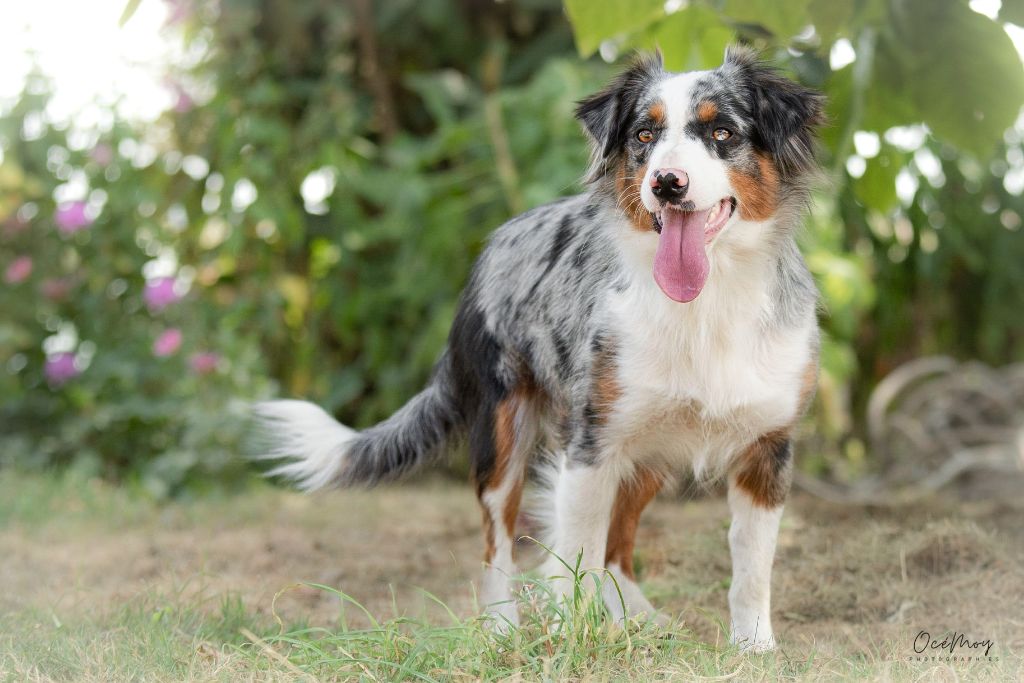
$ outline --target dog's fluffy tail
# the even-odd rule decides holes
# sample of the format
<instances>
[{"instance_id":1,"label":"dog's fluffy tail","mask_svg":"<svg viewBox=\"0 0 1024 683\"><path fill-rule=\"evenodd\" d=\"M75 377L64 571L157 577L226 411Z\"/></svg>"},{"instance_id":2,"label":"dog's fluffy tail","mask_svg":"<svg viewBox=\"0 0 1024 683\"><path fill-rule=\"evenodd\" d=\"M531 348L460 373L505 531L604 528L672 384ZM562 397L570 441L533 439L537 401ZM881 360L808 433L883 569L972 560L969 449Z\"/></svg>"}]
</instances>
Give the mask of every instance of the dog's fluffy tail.
<instances>
[{"instance_id":1,"label":"dog's fluffy tail","mask_svg":"<svg viewBox=\"0 0 1024 683\"><path fill-rule=\"evenodd\" d=\"M437 374L428 386L388 419L362 432L355 431L341 424L319 407L309 402L293 400L279 400L255 404L253 412L260 426L261 442L259 458L287 460L267 474L284 476L306 490L364 485L368 486L401 476L436 456L461 424L460 414L447 387L446 378L442 372Z\"/></svg>"}]
</instances>

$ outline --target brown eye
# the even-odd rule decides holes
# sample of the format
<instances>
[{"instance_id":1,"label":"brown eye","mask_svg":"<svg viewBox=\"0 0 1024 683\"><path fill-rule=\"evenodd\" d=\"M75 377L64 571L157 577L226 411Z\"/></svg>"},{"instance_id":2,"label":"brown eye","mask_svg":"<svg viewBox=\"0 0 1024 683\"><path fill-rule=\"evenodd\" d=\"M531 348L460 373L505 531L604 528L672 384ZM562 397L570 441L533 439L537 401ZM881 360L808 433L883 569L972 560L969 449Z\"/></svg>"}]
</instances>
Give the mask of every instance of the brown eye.
<instances>
[{"instance_id":1,"label":"brown eye","mask_svg":"<svg viewBox=\"0 0 1024 683\"><path fill-rule=\"evenodd\" d=\"M730 138L733 133L729 130L725 128L717 128L712 132L712 136L714 140L721 142L726 140Z\"/></svg>"},{"instance_id":2,"label":"brown eye","mask_svg":"<svg viewBox=\"0 0 1024 683\"><path fill-rule=\"evenodd\" d=\"M645 143L649 143L654 139L654 135L652 131L648 129L641 129L637 134L637 138L640 142Z\"/></svg>"}]
</instances>

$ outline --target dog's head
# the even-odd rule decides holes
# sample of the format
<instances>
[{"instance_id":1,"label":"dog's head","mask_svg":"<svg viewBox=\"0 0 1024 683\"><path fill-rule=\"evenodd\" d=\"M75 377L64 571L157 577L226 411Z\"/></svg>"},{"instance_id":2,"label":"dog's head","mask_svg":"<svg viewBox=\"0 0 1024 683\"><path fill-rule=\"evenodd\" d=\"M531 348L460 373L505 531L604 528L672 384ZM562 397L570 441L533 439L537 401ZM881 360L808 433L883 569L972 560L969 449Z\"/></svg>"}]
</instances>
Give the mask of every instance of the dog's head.
<instances>
[{"instance_id":1,"label":"dog's head","mask_svg":"<svg viewBox=\"0 0 1024 683\"><path fill-rule=\"evenodd\" d=\"M683 303L697 298L710 272L709 256L718 242L766 239L766 226L790 204L804 200L807 177L814 172L814 131L823 121L823 97L779 75L745 48L729 48L722 66L712 71L674 74L664 71L660 57L640 58L605 89L578 104L577 115L594 142L594 158L588 181L607 184L636 229L650 233L658 242L653 264L655 280L668 297Z\"/></svg>"}]
</instances>

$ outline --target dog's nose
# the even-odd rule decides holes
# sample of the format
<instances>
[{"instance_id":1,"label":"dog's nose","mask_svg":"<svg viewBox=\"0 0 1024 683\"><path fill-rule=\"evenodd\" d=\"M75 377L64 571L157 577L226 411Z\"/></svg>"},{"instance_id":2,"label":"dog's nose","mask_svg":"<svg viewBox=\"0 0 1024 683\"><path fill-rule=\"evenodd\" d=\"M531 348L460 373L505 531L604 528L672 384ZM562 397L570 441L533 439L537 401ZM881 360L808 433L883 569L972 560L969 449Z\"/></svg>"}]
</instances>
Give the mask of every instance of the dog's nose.
<instances>
[{"instance_id":1,"label":"dog's nose","mask_svg":"<svg viewBox=\"0 0 1024 683\"><path fill-rule=\"evenodd\" d=\"M658 199L664 202L676 201L684 197L688 189L689 181L687 173L679 169L666 168L654 171L650 181L652 192Z\"/></svg>"}]
</instances>

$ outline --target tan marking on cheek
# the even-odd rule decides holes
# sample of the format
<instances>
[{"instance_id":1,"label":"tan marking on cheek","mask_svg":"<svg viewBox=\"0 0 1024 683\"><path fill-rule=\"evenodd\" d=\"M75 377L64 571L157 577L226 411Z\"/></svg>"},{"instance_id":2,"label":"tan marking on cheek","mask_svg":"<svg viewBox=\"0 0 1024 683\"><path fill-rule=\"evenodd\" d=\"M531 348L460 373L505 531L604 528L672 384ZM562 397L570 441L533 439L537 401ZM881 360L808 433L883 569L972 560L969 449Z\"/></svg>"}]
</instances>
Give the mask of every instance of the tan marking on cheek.
<instances>
[{"instance_id":1,"label":"tan marking on cheek","mask_svg":"<svg viewBox=\"0 0 1024 683\"><path fill-rule=\"evenodd\" d=\"M754 505L768 509L776 508L784 502L789 490L792 476L791 452L787 454L784 460L779 457L780 450L786 446L790 438L789 430L779 430L764 435L748 447L738 458L734 467L736 486L746 492L751 498Z\"/></svg>"},{"instance_id":2,"label":"tan marking on cheek","mask_svg":"<svg viewBox=\"0 0 1024 683\"><path fill-rule=\"evenodd\" d=\"M756 156L757 161L756 170L750 172L732 167L728 171L729 182L737 193L740 217L752 221L762 221L771 217L777 209L779 198L779 185L778 172L769 158L758 152Z\"/></svg>"},{"instance_id":3,"label":"tan marking on cheek","mask_svg":"<svg viewBox=\"0 0 1024 683\"><path fill-rule=\"evenodd\" d=\"M641 199L640 191L647 174L647 163L643 164L631 174L623 162L620 162L615 175L615 184L618 204L628 217L633 228L644 233L653 230L652 222L649 214Z\"/></svg>"},{"instance_id":4,"label":"tan marking on cheek","mask_svg":"<svg viewBox=\"0 0 1024 683\"><path fill-rule=\"evenodd\" d=\"M697 109L697 118L702 123L708 123L714 120L714 119L718 114L718 107L713 101L705 100L700 102Z\"/></svg>"},{"instance_id":5,"label":"tan marking on cheek","mask_svg":"<svg viewBox=\"0 0 1024 683\"><path fill-rule=\"evenodd\" d=\"M651 105L648 111L648 115L653 122L657 125L660 126L664 125L666 116L664 103L659 101Z\"/></svg>"},{"instance_id":6,"label":"tan marking on cheek","mask_svg":"<svg viewBox=\"0 0 1024 683\"><path fill-rule=\"evenodd\" d=\"M638 469L632 478L620 483L613 509L606 551L606 566L612 563L618 563L624 575L635 580L633 561L636 534L641 514L663 484L663 476L649 469Z\"/></svg>"}]
</instances>

